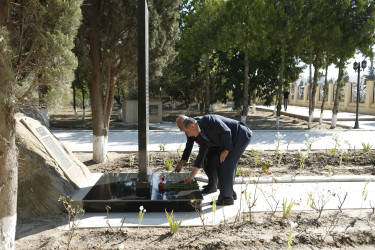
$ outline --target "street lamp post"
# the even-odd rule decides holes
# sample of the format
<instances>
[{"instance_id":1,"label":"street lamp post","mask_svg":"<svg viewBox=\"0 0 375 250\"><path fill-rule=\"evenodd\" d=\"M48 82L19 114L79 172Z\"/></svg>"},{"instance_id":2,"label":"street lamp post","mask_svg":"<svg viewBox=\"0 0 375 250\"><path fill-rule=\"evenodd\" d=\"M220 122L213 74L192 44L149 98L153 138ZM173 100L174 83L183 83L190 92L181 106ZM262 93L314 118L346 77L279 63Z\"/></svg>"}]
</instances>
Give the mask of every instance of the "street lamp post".
<instances>
[{"instance_id":1,"label":"street lamp post","mask_svg":"<svg viewBox=\"0 0 375 250\"><path fill-rule=\"evenodd\" d=\"M359 86L360 82L360 74L361 68L360 70L361 66L363 70L366 68L367 64L366 60L363 60L362 62L362 66L360 62L354 62L353 67L354 70L357 71L358 71L357 88L357 92L356 109L356 118L355 122L354 129L359 129L358 115L359 111L359 106L360 90Z\"/></svg>"}]
</instances>

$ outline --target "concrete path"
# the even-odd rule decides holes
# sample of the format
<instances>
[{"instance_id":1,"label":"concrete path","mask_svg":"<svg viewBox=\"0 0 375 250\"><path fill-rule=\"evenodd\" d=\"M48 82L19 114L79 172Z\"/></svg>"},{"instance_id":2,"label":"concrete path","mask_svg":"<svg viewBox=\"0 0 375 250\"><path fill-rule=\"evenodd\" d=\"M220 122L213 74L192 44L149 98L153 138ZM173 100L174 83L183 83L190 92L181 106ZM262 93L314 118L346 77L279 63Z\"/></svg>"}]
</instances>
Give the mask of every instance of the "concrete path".
<instances>
[{"instance_id":1,"label":"concrete path","mask_svg":"<svg viewBox=\"0 0 375 250\"><path fill-rule=\"evenodd\" d=\"M359 119L360 129L320 130L254 130L253 138L247 150L255 149L258 150L275 150L277 140L282 137L279 150L302 150L306 148L305 141L309 138L313 138L314 142L312 145L312 150L329 149L335 146L334 138L338 138L341 148L346 149L362 149L362 142L371 144L375 147L374 139L375 137L375 116L359 114ZM163 122L156 124L150 124L149 148L150 151L175 151L180 148L183 151L186 141L185 135L179 131L173 122ZM92 152L92 130L55 130L51 132L74 152ZM108 150L116 152L134 152L138 151L138 130L113 130L109 132L108 145ZM355 113L339 112L337 125L354 126L355 117ZM308 118L308 107L289 106L287 114L283 112L284 115L296 116ZM273 110L273 107L258 106L259 109ZM324 112L326 119L331 116L330 111L326 110ZM316 109L314 116L319 118L320 110ZM198 149L196 145L193 150Z\"/></svg>"},{"instance_id":2,"label":"concrete path","mask_svg":"<svg viewBox=\"0 0 375 250\"><path fill-rule=\"evenodd\" d=\"M302 150L306 149L305 141L310 139L314 141L312 145L312 150L324 149L332 149L335 145L334 138L338 137L341 149L362 149L362 142L371 144L375 147L374 139L375 137L375 130L278 130L254 130L252 140L246 150L275 150L278 138L281 138L279 150ZM165 130L150 130L149 147L149 151L164 151L177 151L177 149L184 149L186 141L186 137L181 131ZM92 131L84 130L56 130L51 132L74 152L92 152ZM138 152L138 131L131 131L127 130L121 131L117 130L109 131L108 146L108 150L115 152ZM192 150L198 150L196 144ZM175 125L171 123L171 127Z\"/></svg>"}]
</instances>

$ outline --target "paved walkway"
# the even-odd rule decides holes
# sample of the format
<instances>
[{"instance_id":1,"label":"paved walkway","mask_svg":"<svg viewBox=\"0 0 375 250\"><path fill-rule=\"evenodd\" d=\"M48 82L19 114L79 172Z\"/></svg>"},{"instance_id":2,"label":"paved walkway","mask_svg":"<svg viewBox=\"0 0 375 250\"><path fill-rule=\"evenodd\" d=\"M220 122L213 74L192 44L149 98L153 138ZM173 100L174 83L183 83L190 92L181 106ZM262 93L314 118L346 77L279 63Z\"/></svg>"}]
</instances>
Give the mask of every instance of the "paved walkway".
<instances>
[{"instance_id":1,"label":"paved walkway","mask_svg":"<svg viewBox=\"0 0 375 250\"><path fill-rule=\"evenodd\" d=\"M275 150L278 136L282 137L279 149L282 150L302 150L306 148L305 144L306 138L313 138L314 142L312 145L312 150L327 149L332 149L335 145L334 138L338 138L341 148L346 149L362 149L362 142L371 144L375 147L374 139L375 137L375 116L359 114L359 121L360 129L320 130L255 130L250 144L246 150ZM174 123L170 122L163 122L158 124L150 124L149 147L149 151L175 151L180 148L183 151L186 142L186 138L184 134L178 130ZM92 130L56 130L51 132L74 152L92 152ZM116 152L133 152L138 151L138 130L113 130L109 132L108 145L108 150ZM339 112L337 125L350 126L354 126L355 117L355 113ZM308 107L288 106L288 112L283 112L283 115L297 116L308 118ZM319 118L321 110L317 109L314 113L314 117ZM326 109L324 119L328 120L331 114ZM273 110L273 107L258 106L259 109L264 109ZM196 144L192 150L198 150Z\"/></svg>"}]
</instances>

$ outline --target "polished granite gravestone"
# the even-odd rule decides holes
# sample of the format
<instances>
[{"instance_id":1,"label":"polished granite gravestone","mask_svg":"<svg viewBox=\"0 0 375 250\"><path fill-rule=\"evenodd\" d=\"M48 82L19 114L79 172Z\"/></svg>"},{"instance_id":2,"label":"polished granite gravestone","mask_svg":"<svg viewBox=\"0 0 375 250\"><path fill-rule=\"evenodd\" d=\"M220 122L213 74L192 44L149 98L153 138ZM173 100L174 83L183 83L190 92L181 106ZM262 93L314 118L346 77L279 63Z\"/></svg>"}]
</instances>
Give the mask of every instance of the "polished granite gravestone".
<instances>
[{"instance_id":1,"label":"polished granite gravestone","mask_svg":"<svg viewBox=\"0 0 375 250\"><path fill-rule=\"evenodd\" d=\"M101 176L93 187L87 193L82 200L82 205L86 212L106 212L106 207L109 206L111 212L139 212L140 206L142 206L149 212L177 211L194 211L196 207L200 210L203 199L203 197L199 189L198 183L195 179L189 184L184 184L183 181L190 174L186 173L154 173L148 176L151 187L149 195L141 196L136 194L137 173L106 173Z\"/></svg>"}]
</instances>

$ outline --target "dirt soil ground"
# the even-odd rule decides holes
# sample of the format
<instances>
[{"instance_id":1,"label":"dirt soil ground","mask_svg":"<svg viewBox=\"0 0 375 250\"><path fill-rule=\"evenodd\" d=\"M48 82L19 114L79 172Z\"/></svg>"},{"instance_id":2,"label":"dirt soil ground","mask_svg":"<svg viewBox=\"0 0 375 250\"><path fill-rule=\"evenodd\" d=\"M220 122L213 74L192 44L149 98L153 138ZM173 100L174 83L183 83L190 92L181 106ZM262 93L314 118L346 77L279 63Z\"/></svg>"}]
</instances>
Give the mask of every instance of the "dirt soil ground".
<instances>
[{"instance_id":1,"label":"dirt soil ground","mask_svg":"<svg viewBox=\"0 0 375 250\"><path fill-rule=\"evenodd\" d=\"M292 249L375 249L375 218L374 209L363 210L323 211L322 216L318 219L318 212L299 211L291 213L288 219L284 219L281 213L253 213L250 220L250 214L243 214L237 221L233 218L222 222L218 227L206 227L180 228L176 234L171 235L168 228L147 227L135 228L112 228L82 229L75 231L69 246L69 232L62 230L68 219L66 214L46 216L26 219L19 219L17 223L16 244L16 249L175 249L286 249L291 230L290 222L297 223L292 234ZM313 151L306 160L302 169L300 163L300 154L296 151L284 151L279 164L279 155L275 157L277 151L269 151L265 152L253 151L245 152L239 163L238 175L249 176L264 176L331 175L375 175L375 154L373 150L367 153L357 149L356 151L337 152L331 151ZM92 153L78 153L74 154L93 172L136 172L138 164L138 155L134 153L120 153L110 152L106 163L96 164L92 161ZM53 129L64 128L72 128L91 129L91 124L89 111L84 121L76 121L72 112L67 110L51 116L51 125ZM248 126L253 129L274 129L275 117L271 112L258 112L248 117ZM174 170L165 170L163 159L168 158L173 159L175 163L179 161L181 152L151 152L151 166L154 172L165 172ZM281 129L303 129L307 127L307 122L299 119L282 116L280 125ZM178 114L182 114L184 110L174 110L166 109L163 116L163 120L174 121ZM223 111L222 115L239 119L237 112ZM329 125L325 124L321 125L313 123L313 129L329 129ZM112 129L120 129L122 124L114 122L117 117L113 116ZM189 171L189 166L183 170ZM195 153L190 156L194 159ZM130 160L134 157L134 163Z\"/></svg>"}]
</instances>

